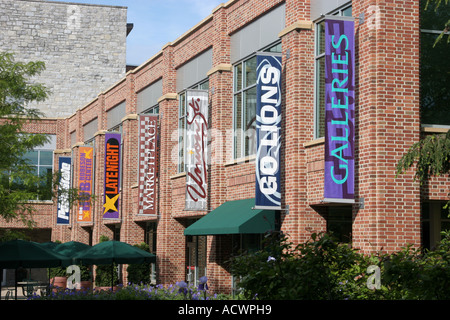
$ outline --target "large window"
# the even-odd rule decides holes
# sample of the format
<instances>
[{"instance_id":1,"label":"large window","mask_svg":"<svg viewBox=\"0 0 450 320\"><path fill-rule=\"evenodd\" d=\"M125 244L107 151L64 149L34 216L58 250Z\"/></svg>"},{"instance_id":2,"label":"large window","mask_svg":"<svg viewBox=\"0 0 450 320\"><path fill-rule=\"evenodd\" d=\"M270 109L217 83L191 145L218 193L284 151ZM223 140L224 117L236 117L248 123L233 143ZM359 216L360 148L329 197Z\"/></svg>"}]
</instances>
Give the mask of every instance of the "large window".
<instances>
[{"instance_id":1,"label":"large window","mask_svg":"<svg viewBox=\"0 0 450 320\"><path fill-rule=\"evenodd\" d=\"M436 40L443 30L449 18L450 8L450 4L445 4L443 0L441 4L436 11L432 3L425 11L426 1L421 1L421 19L420 23L421 33L420 54L421 116L421 123L427 125L450 126L450 92L449 88L450 78L450 72L449 45L447 42L447 35L439 42L435 44Z\"/></svg>"},{"instance_id":2,"label":"large window","mask_svg":"<svg viewBox=\"0 0 450 320\"><path fill-rule=\"evenodd\" d=\"M42 179L37 186L37 200L52 200L52 185L53 163L53 150L41 150L37 149L26 153L25 157L29 162L35 170L35 174Z\"/></svg>"},{"instance_id":3,"label":"large window","mask_svg":"<svg viewBox=\"0 0 450 320\"><path fill-rule=\"evenodd\" d=\"M315 27L316 32L315 45L315 138L320 138L325 136L325 21L322 19L317 21ZM352 16L352 10L351 6L346 6L333 12L329 15L346 16Z\"/></svg>"},{"instance_id":4,"label":"large window","mask_svg":"<svg viewBox=\"0 0 450 320\"><path fill-rule=\"evenodd\" d=\"M5 184L9 184L9 188L12 190L20 190L28 192L30 196L29 200L52 200L53 161L53 151L56 144L56 136L52 135L50 137L50 141L43 146L34 149L27 152L23 155L23 159L26 163L26 170L27 174L23 175L14 174L10 175L8 174L4 175L5 180L1 182Z\"/></svg>"},{"instance_id":5,"label":"large window","mask_svg":"<svg viewBox=\"0 0 450 320\"><path fill-rule=\"evenodd\" d=\"M186 91L182 91L179 95L179 113L178 126L179 130L178 135L178 172L180 173L185 172L185 149L186 139L184 139L186 131L186 119L187 113L186 115L187 108ZM195 85L189 88L192 89L205 90L209 90L209 82L210 81L206 80Z\"/></svg>"},{"instance_id":6,"label":"large window","mask_svg":"<svg viewBox=\"0 0 450 320\"><path fill-rule=\"evenodd\" d=\"M236 159L247 156L252 155L256 153L256 67L256 55L254 55L238 63L234 67L234 84L233 88L234 96L234 117L233 121L234 131L234 158ZM265 51L272 52L281 52L281 43L271 46Z\"/></svg>"}]
</instances>

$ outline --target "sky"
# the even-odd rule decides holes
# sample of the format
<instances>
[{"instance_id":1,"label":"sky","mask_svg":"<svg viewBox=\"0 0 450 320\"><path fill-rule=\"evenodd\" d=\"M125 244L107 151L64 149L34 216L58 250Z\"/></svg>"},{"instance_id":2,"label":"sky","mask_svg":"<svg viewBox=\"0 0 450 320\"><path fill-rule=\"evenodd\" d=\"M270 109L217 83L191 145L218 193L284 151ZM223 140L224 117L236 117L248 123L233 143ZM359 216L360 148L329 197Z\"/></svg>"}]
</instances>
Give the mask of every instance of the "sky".
<instances>
[{"instance_id":1,"label":"sky","mask_svg":"<svg viewBox=\"0 0 450 320\"><path fill-rule=\"evenodd\" d=\"M164 45L175 40L210 14L219 4L227 2L227 0L53 0L57 2L65 2L95 4L106 5L123 6L127 7L127 23L133 23L133 29L127 38L127 64L137 66L142 64L162 49Z\"/></svg>"}]
</instances>

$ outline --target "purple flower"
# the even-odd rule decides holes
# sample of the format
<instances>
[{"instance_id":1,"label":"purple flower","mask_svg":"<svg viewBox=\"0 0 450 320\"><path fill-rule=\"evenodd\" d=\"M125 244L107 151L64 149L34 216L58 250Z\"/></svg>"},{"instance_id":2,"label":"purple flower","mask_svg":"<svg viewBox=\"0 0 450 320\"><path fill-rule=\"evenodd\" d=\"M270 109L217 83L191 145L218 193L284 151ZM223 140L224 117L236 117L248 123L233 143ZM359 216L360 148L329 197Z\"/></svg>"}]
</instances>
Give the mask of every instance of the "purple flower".
<instances>
[{"instance_id":1,"label":"purple flower","mask_svg":"<svg viewBox=\"0 0 450 320\"><path fill-rule=\"evenodd\" d=\"M179 281L181 282L178 282L175 284L179 286L179 292L185 294L187 293L187 283L183 281Z\"/></svg>"},{"instance_id":2,"label":"purple flower","mask_svg":"<svg viewBox=\"0 0 450 320\"><path fill-rule=\"evenodd\" d=\"M199 278L199 284L198 289L199 291L203 291L208 290L207 281L207 277L205 276Z\"/></svg>"}]
</instances>

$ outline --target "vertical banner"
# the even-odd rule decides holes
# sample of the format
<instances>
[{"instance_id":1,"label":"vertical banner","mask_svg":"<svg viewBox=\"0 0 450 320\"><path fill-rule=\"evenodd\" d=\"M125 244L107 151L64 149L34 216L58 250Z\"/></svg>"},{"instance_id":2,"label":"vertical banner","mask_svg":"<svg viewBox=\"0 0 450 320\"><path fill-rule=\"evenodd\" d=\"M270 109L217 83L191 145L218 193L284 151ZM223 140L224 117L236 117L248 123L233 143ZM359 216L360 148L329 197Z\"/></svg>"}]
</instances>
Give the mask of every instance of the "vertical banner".
<instances>
[{"instance_id":1,"label":"vertical banner","mask_svg":"<svg viewBox=\"0 0 450 320\"><path fill-rule=\"evenodd\" d=\"M57 218L56 225L70 225L70 218L69 220L70 213L70 205L68 193L71 186L71 157L59 157L59 171L60 175L59 180L59 191L61 191L58 196L57 207Z\"/></svg>"},{"instance_id":2,"label":"vertical banner","mask_svg":"<svg viewBox=\"0 0 450 320\"><path fill-rule=\"evenodd\" d=\"M93 188L93 177L94 151L93 147L81 146L79 149L78 161L79 165L78 170L78 184L79 194L78 209L77 222L92 222L92 206L91 197Z\"/></svg>"},{"instance_id":3,"label":"vertical banner","mask_svg":"<svg viewBox=\"0 0 450 320\"><path fill-rule=\"evenodd\" d=\"M256 177L255 200L255 208L280 209L281 207L280 159L281 143L281 121L282 117L281 102L281 55L265 52L257 53L257 78L256 111L256 139L257 143L256 160Z\"/></svg>"},{"instance_id":4,"label":"vertical banner","mask_svg":"<svg viewBox=\"0 0 450 320\"><path fill-rule=\"evenodd\" d=\"M138 183L139 187L138 213L145 215L157 215L156 202L156 188L157 166L157 130L158 116L154 115L140 115L139 120L139 179Z\"/></svg>"},{"instance_id":5,"label":"vertical banner","mask_svg":"<svg viewBox=\"0 0 450 320\"><path fill-rule=\"evenodd\" d=\"M121 156L120 152L121 146L121 133L105 133L105 159L104 163L105 165L104 172L105 170L104 181L104 200L103 205L104 209L103 214L104 219L119 219L119 208L120 186L120 164Z\"/></svg>"},{"instance_id":6,"label":"vertical banner","mask_svg":"<svg viewBox=\"0 0 450 320\"><path fill-rule=\"evenodd\" d=\"M354 160L355 118L354 105L355 101L354 58L355 53L354 46L354 23L353 18L332 16L325 19L325 147L324 199L329 202L354 202Z\"/></svg>"},{"instance_id":7,"label":"vertical banner","mask_svg":"<svg viewBox=\"0 0 450 320\"><path fill-rule=\"evenodd\" d=\"M207 210L207 156L208 152L207 147L208 111L208 91L204 90L187 90L186 95L186 136L186 147L185 151L186 169L186 185L185 210Z\"/></svg>"}]
</instances>

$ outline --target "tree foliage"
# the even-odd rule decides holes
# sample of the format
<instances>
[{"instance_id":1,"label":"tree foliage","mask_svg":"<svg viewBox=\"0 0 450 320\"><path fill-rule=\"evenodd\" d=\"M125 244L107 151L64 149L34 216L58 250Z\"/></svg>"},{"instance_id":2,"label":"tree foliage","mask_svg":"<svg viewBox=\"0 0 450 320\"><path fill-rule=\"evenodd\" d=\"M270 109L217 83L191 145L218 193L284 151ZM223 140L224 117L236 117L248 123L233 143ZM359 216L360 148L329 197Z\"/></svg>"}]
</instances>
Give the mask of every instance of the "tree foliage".
<instances>
[{"instance_id":1,"label":"tree foliage","mask_svg":"<svg viewBox=\"0 0 450 320\"><path fill-rule=\"evenodd\" d=\"M410 168L416 165L415 178L423 184L428 180L430 176L438 176L448 174L450 173L450 130L445 134L430 135L413 144L409 149L407 153L403 155L397 165L397 174L402 174Z\"/></svg>"},{"instance_id":2,"label":"tree foliage","mask_svg":"<svg viewBox=\"0 0 450 320\"><path fill-rule=\"evenodd\" d=\"M48 183L47 177L43 180L36 175L35 171L24 157L27 152L45 143L48 138L42 134L33 134L25 132L23 128L27 121L39 119L42 115L38 109L28 107L29 103L35 101L44 101L50 93L44 85L33 82L33 78L45 70L45 64L41 62L16 62L12 53L0 52L0 144L1 148L0 157L0 215L8 221L12 219L20 219L27 225L33 224L30 216L33 211L33 206L29 203L29 199L36 199L41 187Z\"/></svg>"},{"instance_id":3,"label":"tree foliage","mask_svg":"<svg viewBox=\"0 0 450 320\"><path fill-rule=\"evenodd\" d=\"M339 243L328 233L313 234L310 240L294 247L285 236L271 236L264 249L253 253L243 253L231 259L231 273L239 278L238 285L245 299L278 300L448 300L450 296L450 232L443 232L443 238L434 251L424 250L409 245L394 253L375 252L371 254L364 254L347 244Z\"/></svg>"},{"instance_id":4,"label":"tree foliage","mask_svg":"<svg viewBox=\"0 0 450 320\"><path fill-rule=\"evenodd\" d=\"M428 10L430 4L434 4L434 11L437 12L441 6L445 3L445 5L449 5L449 0L427 0L425 7L425 10ZM447 41L447 43L450 43L450 34L447 33L450 31L450 19L444 24L444 28L441 34L439 35L434 44L433 47L437 45L443 38L445 34L448 34Z\"/></svg>"}]
</instances>

